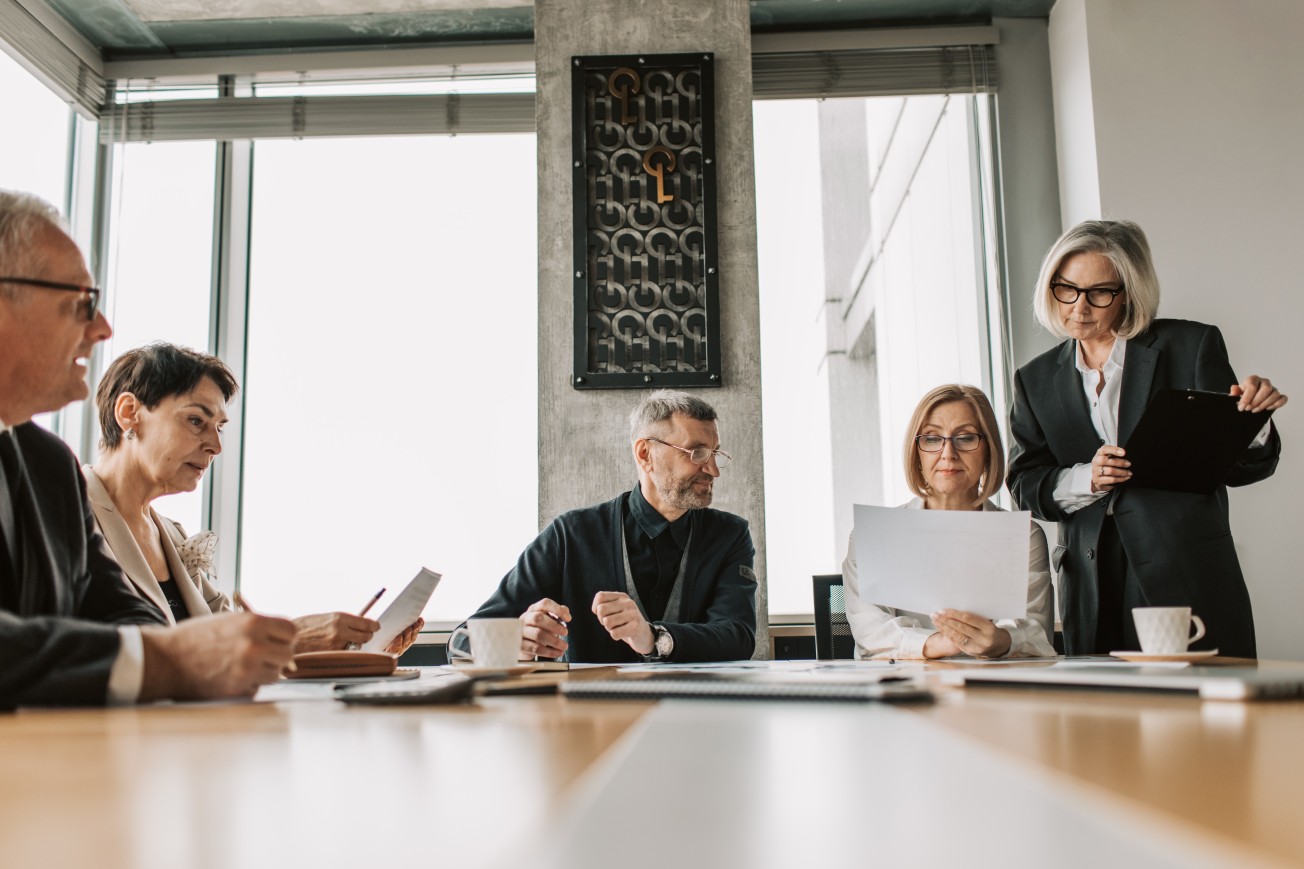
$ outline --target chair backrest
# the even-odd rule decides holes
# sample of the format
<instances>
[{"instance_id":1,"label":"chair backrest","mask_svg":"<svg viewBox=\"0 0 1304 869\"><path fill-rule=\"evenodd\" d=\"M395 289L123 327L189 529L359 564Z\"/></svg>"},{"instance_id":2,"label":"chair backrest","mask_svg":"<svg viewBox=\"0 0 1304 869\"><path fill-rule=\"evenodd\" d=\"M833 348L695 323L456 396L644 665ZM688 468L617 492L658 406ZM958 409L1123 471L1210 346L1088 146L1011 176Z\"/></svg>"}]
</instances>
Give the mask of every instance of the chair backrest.
<instances>
[{"instance_id":1,"label":"chair backrest","mask_svg":"<svg viewBox=\"0 0 1304 869\"><path fill-rule=\"evenodd\" d=\"M843 594L843 577L839 574L827 575L813 575L813 582L816 644L816 659L850 659L854 657L855 644L846 615Z\"/></svg>"}]
</instances>

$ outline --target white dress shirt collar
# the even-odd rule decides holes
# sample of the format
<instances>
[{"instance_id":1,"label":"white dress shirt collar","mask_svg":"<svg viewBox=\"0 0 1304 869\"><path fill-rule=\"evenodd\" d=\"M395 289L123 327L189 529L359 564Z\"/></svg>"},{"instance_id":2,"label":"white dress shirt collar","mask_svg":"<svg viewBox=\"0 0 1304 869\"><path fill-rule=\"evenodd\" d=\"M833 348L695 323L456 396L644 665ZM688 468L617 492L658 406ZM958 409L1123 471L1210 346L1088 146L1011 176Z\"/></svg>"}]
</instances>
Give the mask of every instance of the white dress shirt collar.
<instances>
[{"instance_id":1,"label":"white dress shirt collar","mask_svg":"<svg viewBox=\"0 0 1304 869\"><path fill-rule=\"evenodd\" d=\"M1075 366L1081 375L1082 385L1093 426L1102 443L1118 444L1118 414L1127 341L1122 338L1116 338L1109 356L1099 370L1093 369L1085 364L1080 341L1075 354ZM1103 378L1103 384L1096 390Z\"/></svg>"}]
</instances>

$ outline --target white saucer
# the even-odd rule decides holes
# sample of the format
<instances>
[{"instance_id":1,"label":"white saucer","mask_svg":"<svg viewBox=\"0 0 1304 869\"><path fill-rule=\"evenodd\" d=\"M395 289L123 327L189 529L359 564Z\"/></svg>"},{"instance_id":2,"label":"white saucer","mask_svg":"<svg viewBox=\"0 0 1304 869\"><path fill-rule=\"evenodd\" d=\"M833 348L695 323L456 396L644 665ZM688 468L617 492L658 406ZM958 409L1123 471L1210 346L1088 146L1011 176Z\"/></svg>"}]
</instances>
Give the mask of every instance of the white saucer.
<instances>
[{"instance_id":1,"label":"white saucer","mask_svg":"<svg viewBox=\"0 0 1304 869\"><path fill-rule=\"evenodd\" d=\"M1182 662L1193 662L1209 658L1218 655L1218 649L1210 650L1166 654L1160 653L1147 653L1139 651L1113 651L1109 653L1110 656L1137 663Z\"/></svg>"},{"instance_id":2,"label":"white saucer","mask_svg":"<svg viewBox=\"0 0 1304 869\"><path fill-rule=\"evenodd\" d=\"M504 668L481 667L473 666L450 665L450 670L471 677L515 676L529 673L538 669L539 665L532 663L524 663L516 666Z\"/></svg>"}]
</instances>

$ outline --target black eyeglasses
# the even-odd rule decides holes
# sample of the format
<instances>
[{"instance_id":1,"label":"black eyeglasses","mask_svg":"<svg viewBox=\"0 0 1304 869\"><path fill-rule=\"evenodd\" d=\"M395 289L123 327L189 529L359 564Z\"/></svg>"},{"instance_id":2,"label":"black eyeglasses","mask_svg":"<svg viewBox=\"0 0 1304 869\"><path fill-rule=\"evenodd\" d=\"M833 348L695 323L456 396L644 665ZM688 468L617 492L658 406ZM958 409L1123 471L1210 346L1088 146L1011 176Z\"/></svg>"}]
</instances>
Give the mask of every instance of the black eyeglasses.
<instances>
[{"instance_id":1,"label":"black eyeglasses","mask_svg":"<svg viewBox=\"0 0 1304 869\"><path fill-rule=\"evenodd\" d=\"M919 449L925 452L939 452L943 450L945 442L950 441L957 451L972 451L979 448L984 438L981 433L962 433L952 436L945 436L934 434L925 434L916 436L915 441Z\"/></svg>"},{"instance_id":2,"label":"black eyeglasses","mask_svg":"<svg viewBox=\"0 0 1304 869\"><path fill-rule=\"evenodd\" d=\"M1095 288L1083 289L1070 284L1055 282L1049 286L1057 301L1064 304L1075 304L1080 296L1085 292L1089 306L1097 308L1109 308L1113 303L1114 299L1125 291L1123 285L1115 289L1105 288Z\"/></svg>"},{"instance_id":3,"label":"black eyeglasses","mask_svg":"<svg viewBox=\"0 0 1304 869\"><path fill-rule=\"evenodd\" d=\"M0 277L0 282L15 283L55 290L81 293L88 295L87 310L87 322L93 321L99 309L101 290L93 287L20 277Z\"/></svg>"},{"instance_id":4,"label":"black eyeglasses","mask_svg":"<svg viewBox=\"0 0 1304 869\"><path fill-rule=\"evenodd\" d=\"M645 439L670 447L686 454L693 463L704 466L714 458L718 469L722 469L728 466L732 459L730 455L718 449L713 449L705 447L698 447L690 450L664 441L654 437L649 436Z\"/></svg>"}]
</instances>

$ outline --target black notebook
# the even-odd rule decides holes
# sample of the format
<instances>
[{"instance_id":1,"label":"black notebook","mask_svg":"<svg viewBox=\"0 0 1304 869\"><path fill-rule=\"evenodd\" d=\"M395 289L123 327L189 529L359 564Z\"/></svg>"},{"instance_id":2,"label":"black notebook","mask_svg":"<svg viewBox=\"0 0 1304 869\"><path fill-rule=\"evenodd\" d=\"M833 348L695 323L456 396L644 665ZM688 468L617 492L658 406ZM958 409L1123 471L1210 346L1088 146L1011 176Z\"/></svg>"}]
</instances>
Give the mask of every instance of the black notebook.
<instances>
[{"instance_id":1,"label":"black notebook","mask_svg":"<svg viewBox=\"0 0 1304 869\"><path fill-rule=\"evenodd\" d=\"M1226 481L1234 466L1272 415L1270 411L1254 413L1237 411L1238 397L1227 394L1189 390L1162 389L1152 397L1142 417L1124 447L1133 475L1121 488L1149 488L1209 495Z\"/></svg>"}]
</instances>

